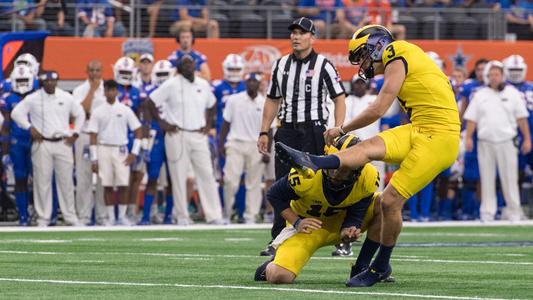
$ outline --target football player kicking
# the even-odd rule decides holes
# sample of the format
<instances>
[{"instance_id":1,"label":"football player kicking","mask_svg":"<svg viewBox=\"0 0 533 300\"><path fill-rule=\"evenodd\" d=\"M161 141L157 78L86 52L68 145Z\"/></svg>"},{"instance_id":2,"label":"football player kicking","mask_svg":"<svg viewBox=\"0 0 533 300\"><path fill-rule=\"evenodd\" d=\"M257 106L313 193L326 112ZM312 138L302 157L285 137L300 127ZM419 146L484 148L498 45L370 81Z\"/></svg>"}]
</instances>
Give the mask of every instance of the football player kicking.
<instances>
[{"instance_id":1,"label":"football player kicking","mask_svg":"<svg viewBox=\"0 0 533 300\"><path fill-rule=\"evenodd\" d=\"M270 189L267 196L274 208L279 210L287 222L287 226L272 243L276 251L275 255L268 261L256 269L255 280L278 284L292 283L306 263L319 248L344 242L352 242L358 240L363 232L368 231L367 236L357 260L351 271L350 278L367 269L373 256L379 245L371 240L379 240L380 226L379 212L380 208L376 191L379 185L379 174L374 166L368 163L354 171L344 167L336 170L320 170L311 178L305 178L294 169L286 176L278 180ZM361 141L355 135L344 135L336 140L335 146L326 146L326 153L331 154L355 145ZM393 277L388 277L383 280L393 281Z\"/></svg>"},{"instance_id":2,"label":"football player kicking","mask_svg":"<svg viewBox=\"0 0 533 300\"><path fill-rule=\"evenodd\" d=\"M336 169L340 168L355 170L373 160L378 160L401 165L393 175L388 185L380 196L381 239L373 240L379 247L379 251L370 268L351 278L347 285L351 287L363 287L370 286L388 277L391 272L390 258L402 227L402 208L406 200L421 190L439 174L453 164L459 151L460 129L459 115L454 95L448 78L422 49L415 45L405 41L394 41L391 34L385 27L377 25L368 25L356 31L349 43L349 59L351 63L359 66L359 76L363 78L372 78L375 74L384 74L384 83L375 101L346 125L329 129L324 134L326 144L331 144L334 138L372 123L384 114L396 98L409 116L411 123L386 130L352 148L328 156L315 156L292 149L282 144L277 145L277 153L303 174L312 175L319 169Z\"/></svg>"}]
</instances>

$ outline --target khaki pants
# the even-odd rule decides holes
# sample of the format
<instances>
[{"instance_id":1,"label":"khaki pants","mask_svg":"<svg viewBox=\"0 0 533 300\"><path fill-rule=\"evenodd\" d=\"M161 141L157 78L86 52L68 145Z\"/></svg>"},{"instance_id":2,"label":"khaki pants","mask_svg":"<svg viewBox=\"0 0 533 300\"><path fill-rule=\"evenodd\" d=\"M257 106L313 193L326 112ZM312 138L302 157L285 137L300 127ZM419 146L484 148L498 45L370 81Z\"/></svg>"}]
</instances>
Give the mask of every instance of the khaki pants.
<instances>
[{"instance_id":1,"label":"khaki pants","mask_svg":"<svg viewBox=\"0 0 533 300\"><path fill-rule=\"evenodd\" d=\"M255 223L255 217L259 212L262 200L261 180L264 172L265 165L262 161L262 155L258 152L256 142L232 141L226 142L226 161L224 169L224 190L225 212L226 217L231 217L232 208L235 201L235 196L240 184L240 179L243 172L245 173L246 199L246 207L244 216L247 223Z\"/></svg>"},{"instance_id":2,"label":"khaki pants","mask_svg":"<svg viewBox=\"0 0 533 300\"><path fill-rule=\"evenodd\" d=\"M207 136L198 132L192 132L178 131L180 132L165 135L165 147L169 168L175 208L178 220L189 220L188 205L188 199L186 199L186 191L187 169L190 163L193 169L198 187L201 203L207 223L222 219L222 212L220 200L214 175L214 171L208 144Z\"/></svg>"},{"instance_id":3,"label":"khaki pants","mask_svg":"<svg viewBox=\"0 0 533 300\"><path fill-rule=\"evenodd\" d=\"M72 147L67 145L62 141L54 142L44 141L40 143L32 143L32 150L33 181L34 193L34 202L35 208L38 218L37 222L39 226L47 226L50 222L52 210L52 177L55 172L58 192L59 205L65 221L72 225L78 225L79 222L76 213L74 203L73 166L73 156Z\"/></svg>"},{"instance_id":4,"label":"khaki pants","mask_svg":"<svg viewBox=\"0 0 533 300\"><path fill-rule=\"evenodd\" d=\"M520 204L520 199L518 181L518 150L512 140L496 143L478 140L478 157L481 185L481 197L480 214L481 220L486 221L494 220L497 208L496 185L496 173L498 172L506 205L505 209L502 215L505 218L514 221L519 221L523 213Z\"/></svg>"},{"instance_id":5,"label":"khaki pants","mask_svg":"<svg viewBox=\"0 0 533 300\"><path fill-rule=\"evenodd\" d=\"M86 133L81 133L75 144L76 174L76 193L75 204L78 217L82 223L87 224L90 222L93 208L95 208L96 224L105 224L107 217L107 213L103 197L103 188L99 179L94 193L93 190L92 171L88 148L90 143L90 135Z\"/></svg>"}]
</instances>

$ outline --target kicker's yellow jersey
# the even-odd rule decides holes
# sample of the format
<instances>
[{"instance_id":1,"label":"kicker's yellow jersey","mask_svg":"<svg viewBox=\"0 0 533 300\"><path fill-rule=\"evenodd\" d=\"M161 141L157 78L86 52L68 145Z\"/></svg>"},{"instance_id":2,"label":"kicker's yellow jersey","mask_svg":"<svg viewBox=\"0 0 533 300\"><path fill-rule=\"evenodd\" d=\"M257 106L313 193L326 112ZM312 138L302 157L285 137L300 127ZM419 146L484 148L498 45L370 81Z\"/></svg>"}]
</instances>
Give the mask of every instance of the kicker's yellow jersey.
<instances>
[{"instance_id":1,"label":"kicker's yellow jersey","mask_svg":"<svg viewBox=\"0 0 533 300\"><path fill-rule=\"evenodd\" d=\"M289 183L299 199L290 201L291 209L302 217L312 217L327 221L333 219L339 220L341 224L346 214L346 209L363 199L372 196L379 186L379 174L375 167L370 164L366 164L363 168L359 177L348 196L336 205L329 203L324 194L323 187L323 174L321 169L312 178L306 179L292 168L288 178Z\"/></svg>"},{"instance_id":2,"label":"kicker's yellow jersey","mask_svg":"<svg viewBox=\"0 0 533 300\"><path fill-rule=\"evenodd\" d=\"M460 131L460 121L457 106L450 82L446 76L423 50L414 44L404 41L395 41L387 45L382 55L382 61L385 66L392 61L399 60L403 61L406 73L406 77L397 97L402 107L408 114L413 125L424 128L452 131Z\"/></svg>"}]
</instances>

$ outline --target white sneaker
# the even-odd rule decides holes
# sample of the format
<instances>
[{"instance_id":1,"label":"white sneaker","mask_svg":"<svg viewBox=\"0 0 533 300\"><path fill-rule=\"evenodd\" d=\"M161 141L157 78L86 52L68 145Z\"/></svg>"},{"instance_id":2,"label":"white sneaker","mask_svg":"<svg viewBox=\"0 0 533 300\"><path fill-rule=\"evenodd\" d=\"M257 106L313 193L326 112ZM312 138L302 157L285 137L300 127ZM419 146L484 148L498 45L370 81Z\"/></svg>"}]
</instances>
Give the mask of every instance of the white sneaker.
<instances>
[{"instance_id":1,"label":"white sneaker","mask_svg":"<svg viewBox=\"0 0 533 300\"><path fill-rule=\"evenodd\" d=\"M132 224L127 217L123 218L122 218L118 220L117 225L128 226L132 226Z\"/></svg>"},{"instance_id":2,"label":"white sneaker","mask_svg":"<svg viewBox=\"0 0 533 300\"><path fill-rule=\"evenodd\" d=\"M194 224L194 222L193 221L189 219L184 219L186 218L182 219L178 218L177 225L182 226L186 226Z\"/></svg>"},{"instance_id":3,"label":"white sneaker","mask_svg":"<svg viewBox=\"0 0 533 300\"><path fill-rule=\"evenodd\" d=\"M215 225L228 225L228 223L223 219L215 219L215 220L208 222L208 224Z\"/></svg>"}]
</instances>

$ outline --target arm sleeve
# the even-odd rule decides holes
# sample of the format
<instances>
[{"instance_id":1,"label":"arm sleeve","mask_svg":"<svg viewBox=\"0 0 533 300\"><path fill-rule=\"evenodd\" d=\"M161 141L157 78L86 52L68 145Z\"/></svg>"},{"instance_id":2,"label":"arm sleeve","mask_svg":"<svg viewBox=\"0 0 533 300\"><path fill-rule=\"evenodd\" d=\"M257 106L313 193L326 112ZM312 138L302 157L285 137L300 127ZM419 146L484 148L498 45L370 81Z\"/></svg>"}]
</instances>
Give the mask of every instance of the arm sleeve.
<instances>
[{"instance_id":1,"label":"arm sleeve","mask_svg":"<svg viewBox=\"0 0 533 300\"><path fill-rule=\"evenodd\" d=\"M159 87L152 92L149 97L154 103L156 107L161 107L164 103L168 102L169 97L170 95L169 93L171 89L171 86L167 83L169 83L169 80L167 80Z\"/></svg>"},{"instance_id":2,"label":"arm sleeve","mask_svg":"<svg viewBox=\"0 0 533 300\"><path fill-rule=\"evenodd\" d=\"M516 102L514 114L516 119L527 118L529 115L529 113L526 106L526 101L523 94L517 91L514 94L513 98L515 99L515 104Z\"/></svg>"},{"instance_id":3,"label":"arm sleeve","mask_svg":"<svg viewBox=\"0 0 533 300\"><path fill-rule=\"evenodd\" d=\"M372 203L373 194L370 196L365 198L361 200L352 206L348 207L344 221L341 228L345 228L354 226L357 228L361 228L361 226L368 208Z\"/></svg>"},{"instance_id":4,"label":"arm sleeve","mask_svg":"<svg viewBox=\"0 0 533 300\"><path fill-rule=\"evenodd\" d=\"M127 107L127 118L128 126L132 132L133 131L134 131L141 127L141 124L139 120L131 108Z\"/></svg>"},{"instance_id":5,"label":"arm sleeve","mask_svg":"<svg viewBox=\"0 0 533 300\"><path fill-rule=\"evenodd\" d=\"M272 99L280 99L281 97L280 89L279 84L277 78L278 68L280 60L279 59L273 64L271 74L271 78L267 91L267 97L271 98Z\"/></svg>"},{"instance_id":6,"label":"arm sleeve","mask_svg":"<svg viewBox=\"0 0 533 300\"><path fill-rule=\"evenodd\" d=\"M72 105L71 106L71 115L75 118L74 131L76 133L80 133L86 119L84 110L80 103L78 103L72 96L68 96L71 98Z\"/></svg>"},{"instance_id":7,"label":"arm sleeve","mask_svg":"<svg viewBox=\"0 0 533 300\"><path fill-rule=\"evenodd\" d=\"M99 131L99 116L98 109L92 113L88 124L87 131L91 133L98 133Z\"/></svg>"},{"instance_id":8,"label":"arm sleeve","mask_svg":"<svg viewBox=\"0 0 533 300\"><path fill-rule=\"evenodd\" d=\"M28 115L29 111L29 103L28 99L25 99L25 101L21 101L18 105L17 104L11 113L11 117L16 123L20 128L27 130L32 126L30 122L29 121Z\"/></svg>"},{"instance_id":9,"label":"arm sleeve","mask_svg":"<svg viewBox=\"0 0 533 300\"><path fill-rule=\"evenodd\" d=\"M288 175L276 181L270 188L267 193L267 198L268 200L274 208L276 212L280 213L284 210L290 207L290 201L295 200L299 198L298 196L290 186L288 180Z\"/></svg>"},{"instance_id":10,"label":"arm sleeve","mask_svg":"<svg viewBox=\"0 0 533 300\"><path fill-rule=\"evenodd\" d=\"M208 84L204 87L205 88L207 95L208 98L206 102L207 109L209 109L216 105L216 103L217 101L215 96L211 90L211 89Z\"/></svg>"},{"instance_id":11,"label":"arm sleeve","mask_svg":"<svg viewBox=\"0 0 533 300\"><path fill-rule=\"evenodd\" d=\"M466 120L477 122L477 117L478 113L477 112L477 108L479 100L479 93L475 93L467 107L464 114L463 118Z\"/></svg>"},{"instance_id":12,"label":"arm sleeve","mask_svg":"<svg viewBox=\"0 0 533 300\"><path fill-rule=\"evenodd\" d=\"M228 97L225 107L223 111L223 119L229 123L231 123L232 119L232 109L233 107L232 102L233 104L232 98L234 97Z\"/></svg>"},{"instance_id":13,"label":"arm sleeve","mask_svg":"<svg viewBox=\"0 0 533 300\"><path fill-rule=\"evenodd\" d=\"M324 77L324 82L326 85L329 95L333 99L345 93L344 87L342 86L341 79L337 71L334 67L330 62L326 60L323 71L325 72Z\"/></svg>"}]
</instances>

